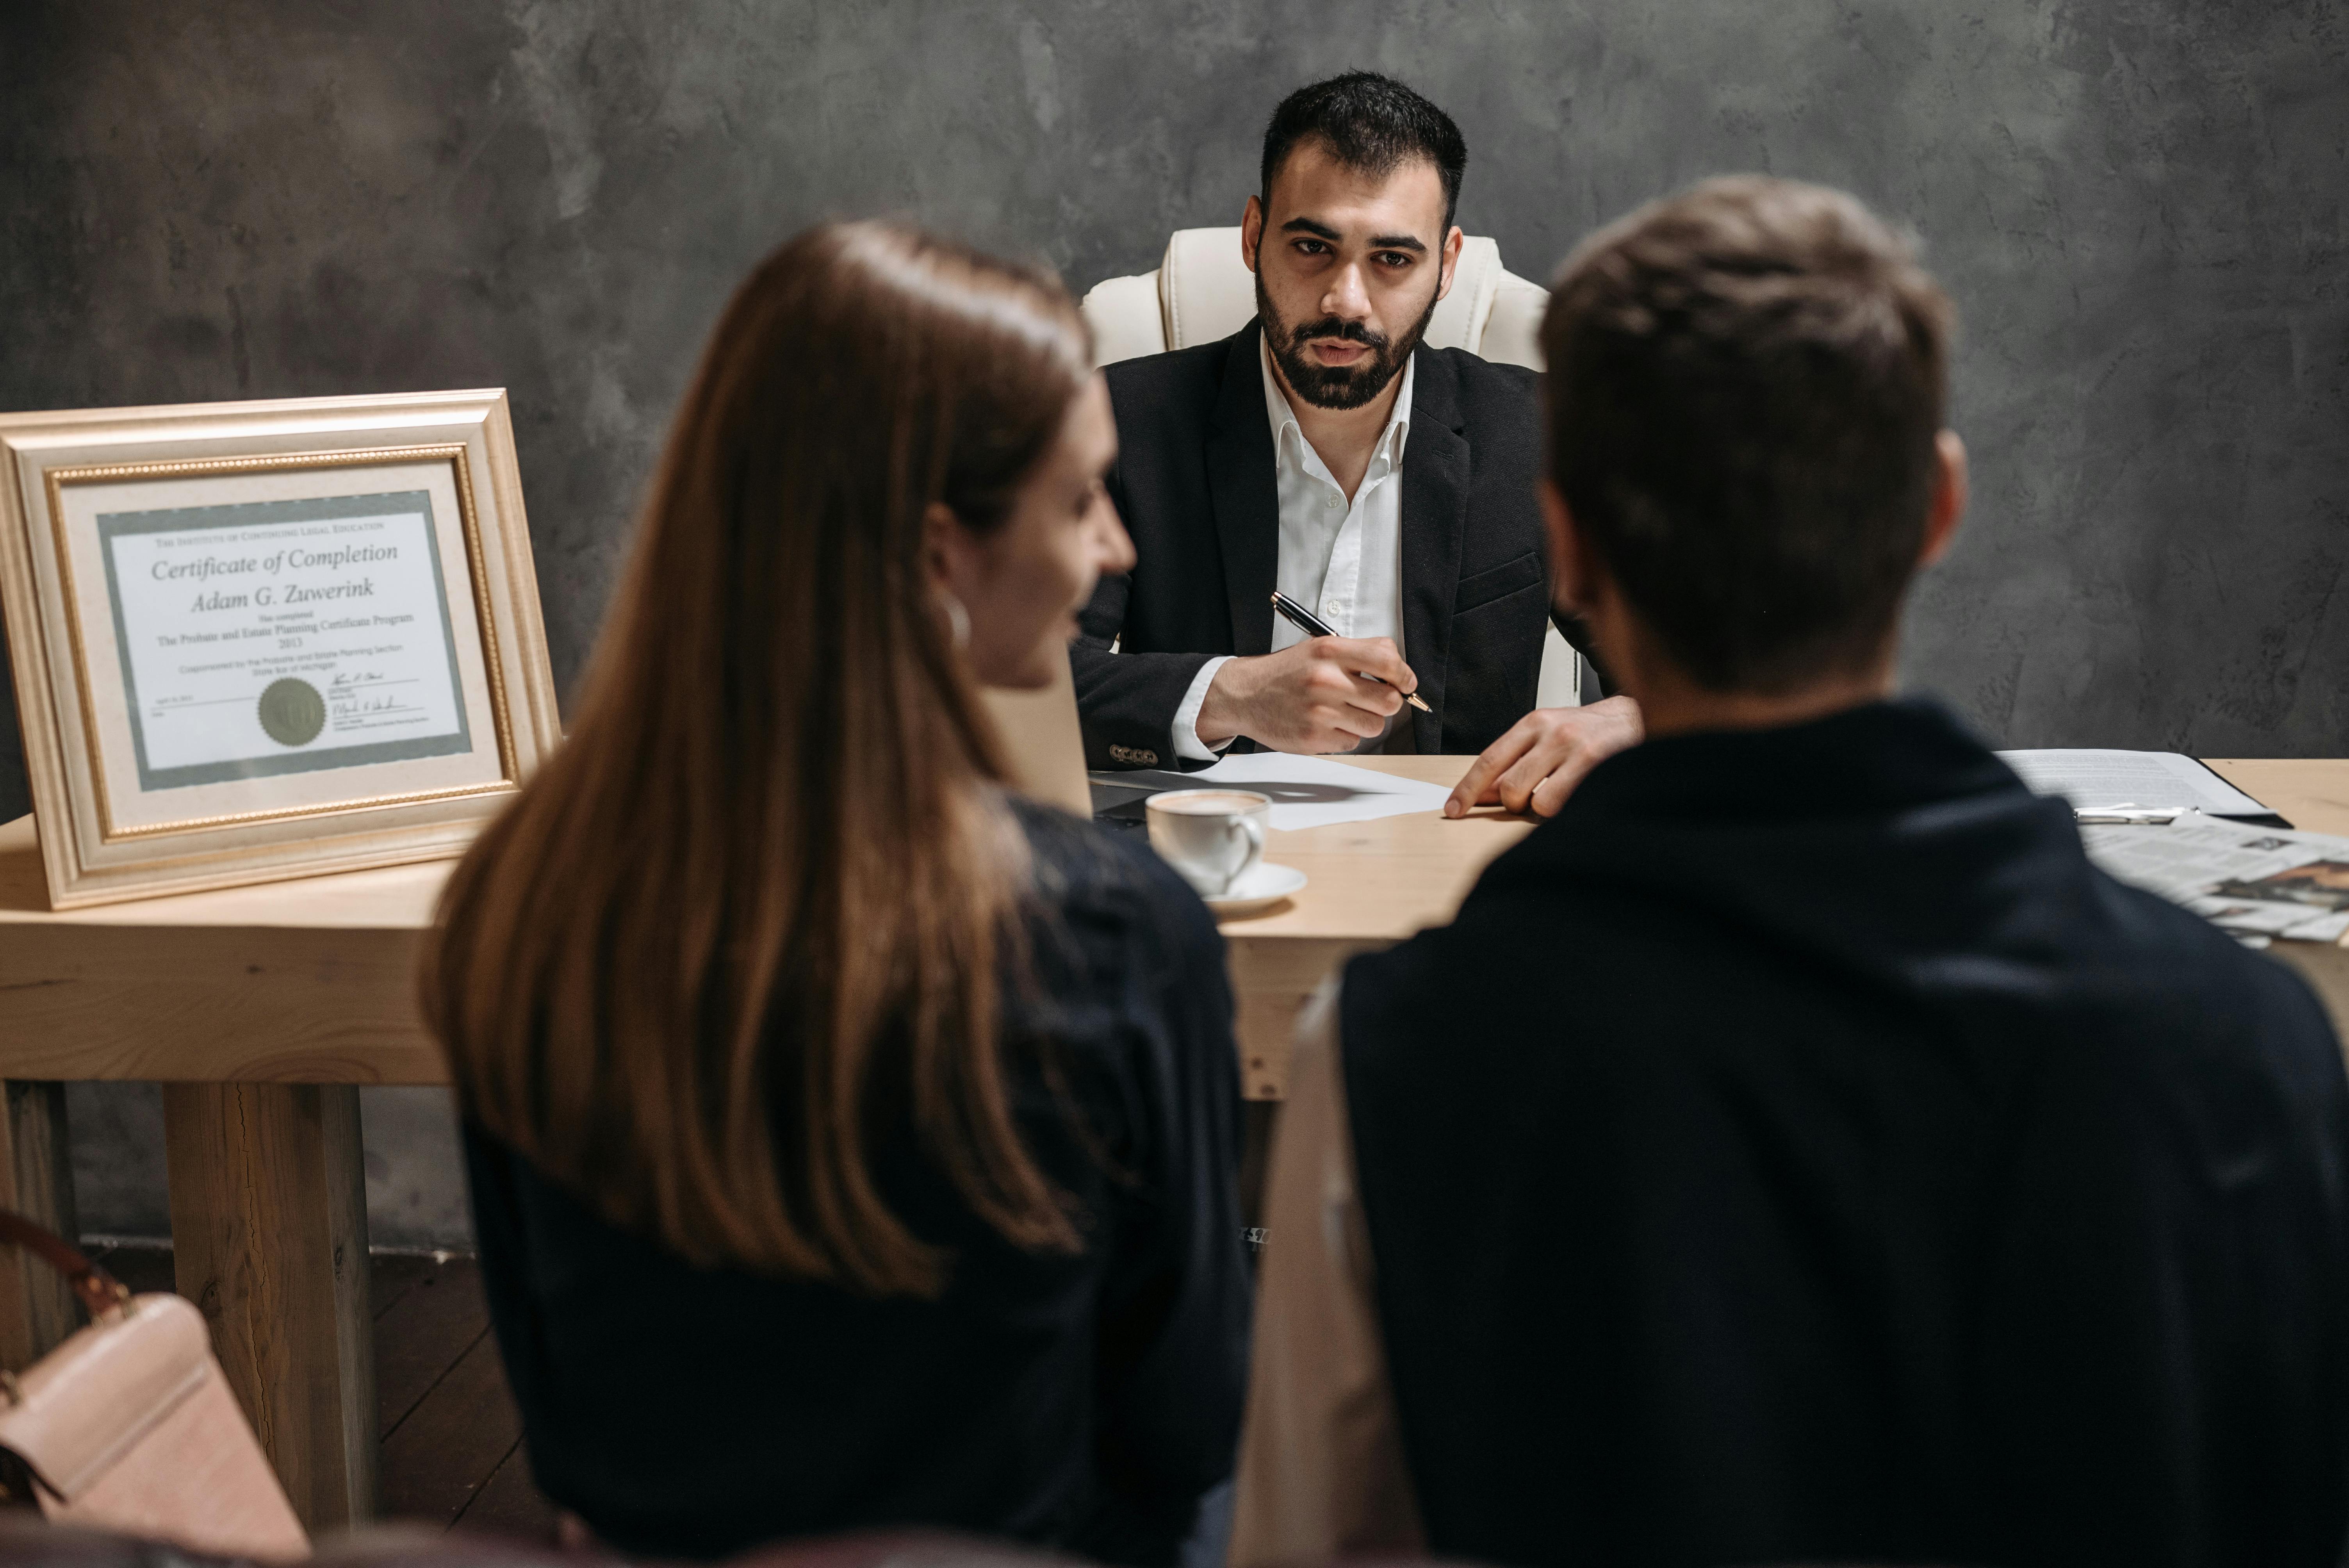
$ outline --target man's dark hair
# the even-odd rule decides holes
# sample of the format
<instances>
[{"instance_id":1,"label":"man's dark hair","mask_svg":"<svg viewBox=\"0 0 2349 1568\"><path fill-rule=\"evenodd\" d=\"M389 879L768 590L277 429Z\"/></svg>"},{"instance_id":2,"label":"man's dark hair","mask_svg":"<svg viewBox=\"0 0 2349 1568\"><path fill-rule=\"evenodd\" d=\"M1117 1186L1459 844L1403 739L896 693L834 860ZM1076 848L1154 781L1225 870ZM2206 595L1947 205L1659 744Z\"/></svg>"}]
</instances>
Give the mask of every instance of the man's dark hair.
<instances>
[{"instance_id":1,"label":"man's dark hair","mask_svg":"<svg viewBox=\"0 0 2349 1568\"><path fill-rule=\"evenodd\" d=\"M1375 72L1350 72L1299 89L1281 101L1266 130L1262 154L1260 198L1268 212L1272 183L1289 155L1302 141L1319 140L1342 166L1381 178L1409 160L1424 158L1437 169L1444 194L1445 212L1438 244L1451 229L1467 156L1464 139L1450 116L1405 85Z\"/></svg>"},{"instance_id":2,"label":"man's dark hair","mask_svg":"<svg viewBox=\"0 0 2349 1568\"><path fill-rule=\"evenodd\" d=\"M1700 686L1715 691L1783 692L1826 675L1859 673L1882 648L1918 561L1936 475L1953 309L1906 245L1848 195L1818 187L1757 176L1711 180L1631 214L1589 239L1562 264L1544 324L1550 473L1571 513L1667 658Z\"/></svg>"}]
</instances>

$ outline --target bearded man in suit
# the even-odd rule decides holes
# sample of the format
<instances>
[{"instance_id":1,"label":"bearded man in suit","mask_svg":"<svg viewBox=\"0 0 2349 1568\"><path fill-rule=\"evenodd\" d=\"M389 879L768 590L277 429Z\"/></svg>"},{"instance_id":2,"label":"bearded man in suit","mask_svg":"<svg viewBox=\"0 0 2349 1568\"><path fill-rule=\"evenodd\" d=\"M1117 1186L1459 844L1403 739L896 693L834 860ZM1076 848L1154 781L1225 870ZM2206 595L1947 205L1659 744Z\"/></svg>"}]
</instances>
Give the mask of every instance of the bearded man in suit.
<instances>
[{"instance_id":1,"label":"bearded man in suit","mask_svg":"<svg viewBox=\"0 0 2349 1568\"><path fill-rule=\"evenodd\" d=\"M1255 280L1259 315L1230 339L1108 366L1121 456L1106 483L1139 553L1133 572L1102 579L1071 653L1089 767L1202 768L1235 744L1296 752L1480 753L1447 809L1455 815L1482 801L1550 814L1595 762L1640 738L1640 711L1628 696L1541 711L1534 704L1552 596L1536 495L1541 447L1537 374L1423 343L1435 304L1449 291L1464 239L1452 219L1467 155L1457 127L1441 108L1392 78L1358 71L1300 89L1280 104L1265 136L1260 192L1247 200L1240 238ZM1339 634L1309 637L1272 611L1276 588Z\"/></svg>"}]
</instances>

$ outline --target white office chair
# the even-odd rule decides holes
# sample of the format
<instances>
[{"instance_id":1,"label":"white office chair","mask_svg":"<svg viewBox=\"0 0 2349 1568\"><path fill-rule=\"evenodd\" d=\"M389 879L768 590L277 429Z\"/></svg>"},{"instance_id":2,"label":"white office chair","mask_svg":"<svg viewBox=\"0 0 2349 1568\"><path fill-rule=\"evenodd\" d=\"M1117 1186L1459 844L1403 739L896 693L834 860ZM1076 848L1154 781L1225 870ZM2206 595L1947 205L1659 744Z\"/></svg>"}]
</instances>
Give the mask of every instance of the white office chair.
<instances>
[{"instance_id":1,"label":"white office chair","mask_svg":"<svg viewBox=\"0 0 2349 1568\"><path fill-rule=\"evenodd\" d=\"M1097 366L1217 340L1231 335L1257 314L1253 276L1242 257L1238 228L1177 230L1171 237L1160 268L1149 273L1103 280L1086 294L1080 306L1094 337ZM1547 290L1504 269L1495 242L1488 237L1465 238L1450 294L1436 306L1424 339L1432 348L1464 347L1490 361L1543 368L1538 330L1549 298ZM1536 701L1539 707L1579 706L1581 662L1552 626L1547 629Z\"/></svg>"},{"instance_id":2,"label":"white office chair","mask_svg":"<svg viewBox=\"0 0 2349 1568\"><path fill-rule=\"evenodd\" d=\"M1149 273L1105 280L1086 294L1081 307L1095 335L1097 366L1228 337L1257 314L1252 274L1242 258L1238 228L1182 229L1172 235L1160 268ZM1465 238L1452 289L1430 322L1425 342L1433 348L1464 347L1488 360L1542 369L1538 329L1548 298L1547 290L1504 269L1495 242L1488 237Z\"/></svg>"}]
</instances>

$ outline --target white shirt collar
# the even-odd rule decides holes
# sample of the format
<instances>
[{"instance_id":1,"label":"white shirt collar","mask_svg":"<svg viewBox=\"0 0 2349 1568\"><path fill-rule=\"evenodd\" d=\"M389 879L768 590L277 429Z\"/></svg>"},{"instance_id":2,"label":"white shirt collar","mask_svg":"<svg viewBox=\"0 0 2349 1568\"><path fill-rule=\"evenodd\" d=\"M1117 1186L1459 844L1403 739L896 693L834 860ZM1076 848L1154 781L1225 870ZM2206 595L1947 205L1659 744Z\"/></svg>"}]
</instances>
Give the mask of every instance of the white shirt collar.
<instances>
[{"instance_id":1,"label":"white shirt collar","mask_svg":"<svg viewBox=\"0 0 2349 1568\"><path fill-rule=\"evenodd\" d=\"M1292 452L1301 455L1307 446L1300 427L1275 374L1267 335L1259 329L1260 366L1268 413L1278 464L1293 462ZM1405 364L1390 418L1372 451L1371 463L1376 465L1383 456L1389 471L1401 467L1413 410L1416 355L1415 349ZM1296 447L1289 446L1290 432L1295 432Z\"/></svg>"}]
</instances>

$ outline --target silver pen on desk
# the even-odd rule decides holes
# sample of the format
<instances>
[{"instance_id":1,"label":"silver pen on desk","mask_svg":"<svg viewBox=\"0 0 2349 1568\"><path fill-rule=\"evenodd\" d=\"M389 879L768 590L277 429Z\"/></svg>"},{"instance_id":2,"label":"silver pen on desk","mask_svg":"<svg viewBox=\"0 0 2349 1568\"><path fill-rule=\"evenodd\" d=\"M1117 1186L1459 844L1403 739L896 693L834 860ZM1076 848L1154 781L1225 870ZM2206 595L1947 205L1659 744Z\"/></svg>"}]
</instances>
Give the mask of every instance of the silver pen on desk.
<instances>
[{"instance_id":1,"label":"silver pen on desk","mask_svg":"<svg viewBox=\"0 0 2349 1568\"><path fill-rule=\"evenodd\" d=\"M1271 595L1271 603L1277 613L1310 636L1338 636L1337 632L1314 615L1276 591ZM1420 712L1432 714L1432 709L1413 693L1403 693L1403 700ZM1375 676L1363 672L1354 672L1361 678L1383 685L1391 684Z\"/></svg>"},{"instance_id":2,"label":"silver pen on desk","mask_svg":"<svg viewBox=\"0 0 2349 1568\"><path fill-rule=\"evenodd\" d=\"M2081 824L2167 825L2182 816L2197 813L2198 808L2165 806L2143 806L2131 802L2122 802L2110 806L2078 807L2075 809L2075 822Z\"/></svg>"}]
</instances>

